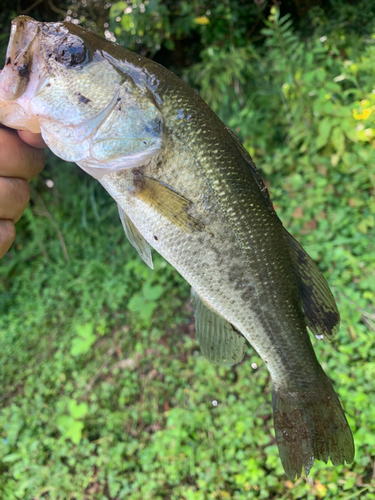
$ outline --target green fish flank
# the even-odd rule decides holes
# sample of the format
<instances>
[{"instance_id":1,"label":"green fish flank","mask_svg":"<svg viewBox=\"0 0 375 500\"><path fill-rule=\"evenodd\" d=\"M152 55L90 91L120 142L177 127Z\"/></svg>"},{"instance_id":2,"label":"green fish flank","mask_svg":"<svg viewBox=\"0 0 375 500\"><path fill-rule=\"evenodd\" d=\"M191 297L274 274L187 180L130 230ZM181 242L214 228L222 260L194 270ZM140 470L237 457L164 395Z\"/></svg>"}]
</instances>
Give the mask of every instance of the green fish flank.
<instances>
[{"instance_id":1,"label":"green fish flank","mask_svg":"<svg viewBox=\"0 0 375 500\"><path fill-rule=\"evenodd\" d=\"M331 338L339 328L340 317L332 293L317 267L295 239L283 228L253 161L233 132L225 126L194 90L168 70L153 62L70 23L40 23L25 16L14 19L7 55L11 62L0 74L0 121L9 127L40 131L49 148L63 159L74 162L100 182L117 203L125 232L143 260L152 268L151 246L171 263L192 286L197 334L204 355L214 363L229 365L242 361L246 339L254 347L266 364L272 379L275 435L285 472L292 480L310 471L315 459L336 464L350 463L354 456L353 438L342 408L331 382L317 361L307 329L319 338ZM28 71L20 71L26 64Z\"/></svg>"}]
</instances>

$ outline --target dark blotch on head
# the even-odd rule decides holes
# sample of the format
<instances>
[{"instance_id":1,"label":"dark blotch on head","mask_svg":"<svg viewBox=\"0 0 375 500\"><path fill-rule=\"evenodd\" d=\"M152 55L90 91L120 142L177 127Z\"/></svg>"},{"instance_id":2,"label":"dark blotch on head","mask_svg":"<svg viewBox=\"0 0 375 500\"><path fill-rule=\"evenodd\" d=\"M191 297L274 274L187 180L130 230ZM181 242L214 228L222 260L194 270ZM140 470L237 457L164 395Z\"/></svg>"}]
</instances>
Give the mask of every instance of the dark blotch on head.
<instances>
[{"instance_id":1,"label":"dark blotch on head","mask_svg":"<svg viewBox=\"0 0 375 500\"><path fill-rule=\"evenodd\" d=\"M7 65L11 64L11 59L12 58L8 57L6 62L6 66Z\"/></svg>"},{"instance_id":2,"label":"dark blotch on head","mask_svg":"<svg viewBox=\"0 0 375 500\"><path fill-rule=\"evenodd\" d=\"M90 102L92 101L79 93L78 94L78 99L80 103L86 104Z\"/></svg>"},{"instance_id":3,"label":"dark blotch on head","mask_svg":"<svg viewBox=\"0 0 375 500\"><path fill-rule=\"evenodd\" d=\"M132 169L134 185L135 190L138 192L143 190L145 186L145 182L146 180L143 174L144 167L140 167Z\"/></svg>"},{"instance_id":4,"label":"dark blotch on head","mask_svg":"<svg viewBox=\"0 0 375 500\"><path fill-rule=\"evenodd\" d=\"M18 72L20 77L22 78L26 78L28 77L30 73L29 66L28 64L24 64L26 65L19 66L17 69Z\"/></svg>"}]
</instances>

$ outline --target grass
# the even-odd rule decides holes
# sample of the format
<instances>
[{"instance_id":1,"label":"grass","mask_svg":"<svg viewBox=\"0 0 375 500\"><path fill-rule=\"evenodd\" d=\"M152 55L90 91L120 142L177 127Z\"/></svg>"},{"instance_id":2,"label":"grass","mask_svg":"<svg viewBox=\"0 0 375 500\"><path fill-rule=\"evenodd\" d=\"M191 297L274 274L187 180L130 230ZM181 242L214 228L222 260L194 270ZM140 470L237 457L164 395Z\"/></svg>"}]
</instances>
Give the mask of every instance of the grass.
<instances>
[{"instance_id":1,"label":"grass","mask_svg":"<svg viewBox=\"0 0 375 500\"><path fill-rule=\"evenodd\" d=\"M231 368L214 367L200 354L194 331L188 284L154 251L154 272L149 269L125 240L115 204L97 183L73 165L60 162L50 155L47 168L33 185L32 203L18 225L17 239L10 253L0 263L0 363L1 367L0 422L0 496L2 500L165 500L340 499L375 499L375 408L373 404L375 368L375 202L374 47L371 37L347 36L340 25L304 41L294 32L288 16L280 19L276 7L272 7L261 48L247 43L225 47L213 42L201 52L202 63L192 65L188 76L210 104L241 137L266 177L276 208L285 225L319 265L337 299L342 318L340 332L332 342L312 340L322 366L334 382L354 435L356 450L354 463L343 467L316 462L310 474L293 483L284 476L274 437L269 375L260 359L250 345L243 362ZM221 41L220 24L213 25ZM53 180L54 188L47 188L46 179Z\"/></svg>"},{"instance_id":2,"label":"grass","mask_svg":"<svg viewBox=\"0 0 375 500\"><path fill-rule=\"evenodd\" d=\"M335 467L317 462L308 478L304 477L293 484L283 473L273 433L269 376L258 355L249 347L244 362L232 368L215 367L201 356L195 336L187 283L161 258L154 254L155 271L149 270L125 240L114 202L74 166L49 158L49 167L35 183L32 203L21 223L14 248L3 261L0 272L1 292L0 346L2 371L0 427L2 431L0 491L2 500L25 499L180 499L193 500L214 499L375 498L374 482L375 410L370 403L375 372L373 341L375 312L370 303L374 292L374 247L369 235L358 230L360 218L348 201L351 195L344 189L349 180L345 174L308 172L272 177L271 191L285 224L318 262L335 292L342 315L342 327L338 336L332 343L314 341L319 359L336 384L355 437L357 455L352 465ZM47 178L55 180L52 191L44 185Z\"/></svg>"}]
</instances>

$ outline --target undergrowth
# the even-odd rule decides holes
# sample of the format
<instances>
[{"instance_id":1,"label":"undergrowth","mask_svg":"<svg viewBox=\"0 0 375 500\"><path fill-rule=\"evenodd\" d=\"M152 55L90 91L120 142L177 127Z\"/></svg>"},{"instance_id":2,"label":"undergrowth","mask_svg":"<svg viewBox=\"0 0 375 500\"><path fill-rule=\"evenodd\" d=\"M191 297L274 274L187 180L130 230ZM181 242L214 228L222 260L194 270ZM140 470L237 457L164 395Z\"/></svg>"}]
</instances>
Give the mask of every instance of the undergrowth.
<instances>
[{"instance_id":1,"label":"undergrowth","mask_svg":"<svg viewBox=\"0 0 375 500\"><path fill-rule=\"evenodd\" d=\"M148 269L125 239L114 203L99 186L73 166L49 156L48 167L33 184L32 203L18 225L17 239L10 253L2 261L0 271L1 440L0 489L2 500L175 499L197 500L214 499L374 499L375 430L374 383L375 286L374 241L375 136L374 49L373 38L344 41L340 32L303 41L274 9L264 31L266 42L260 51L250 44L230 49L210 46L202 53L202 62L186 75L225 121L241 136L266 178L275 206L286 227L302 244L318 264L334 292L342 317L341 330L332 343L313 341L322 366L333 380L354 434L356 453L354 463L346 467L316 462L309 476L292 483L283 473L273 433L269 374L250 345L244 361L233 368L215 367L201 356L194 332L188 285L161 257L154 255L155 271Z\"/></svg>"}]
</instances>

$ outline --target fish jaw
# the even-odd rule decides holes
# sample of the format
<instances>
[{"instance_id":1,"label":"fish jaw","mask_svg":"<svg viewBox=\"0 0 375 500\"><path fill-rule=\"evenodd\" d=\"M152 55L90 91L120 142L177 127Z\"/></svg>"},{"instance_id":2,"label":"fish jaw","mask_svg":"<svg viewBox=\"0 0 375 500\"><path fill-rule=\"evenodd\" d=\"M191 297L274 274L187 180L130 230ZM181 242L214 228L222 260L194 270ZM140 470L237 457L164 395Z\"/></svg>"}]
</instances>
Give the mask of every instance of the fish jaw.
<instances>
[{"instance_id":1,"label":"fish jaw","mask_svg":"<svg viewBox=\"0 0 375 500\"><path fill-rule=\"evenodd\" d=\"M14 100L21 96L25 91L30 79L32 61L35 44L34 43L37 32L39 23L30 18L24 17L20 17L12 21L10 38L6 54L6 61L5 66L1 73L0 82L0 98L3 100Z\"/></svg>"},{"instance_id":2,"label":"fish jaw","mask_svg":"<svg viewBox=\"0 0 375 500\"><path fill-rule=\"evenodd\" d=\"M29 130L36 133L41 131L38 119L30 109L30 101L47 80L43 62L40 56L36 39L39 32L40 23L26 16L22 16L12 21L11 33L6 55L5 65L0 74L0 122L11 128Z\"/></svg>"}]
</instances>

